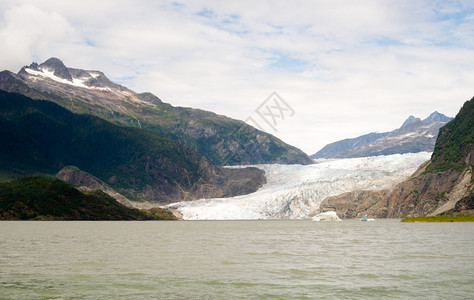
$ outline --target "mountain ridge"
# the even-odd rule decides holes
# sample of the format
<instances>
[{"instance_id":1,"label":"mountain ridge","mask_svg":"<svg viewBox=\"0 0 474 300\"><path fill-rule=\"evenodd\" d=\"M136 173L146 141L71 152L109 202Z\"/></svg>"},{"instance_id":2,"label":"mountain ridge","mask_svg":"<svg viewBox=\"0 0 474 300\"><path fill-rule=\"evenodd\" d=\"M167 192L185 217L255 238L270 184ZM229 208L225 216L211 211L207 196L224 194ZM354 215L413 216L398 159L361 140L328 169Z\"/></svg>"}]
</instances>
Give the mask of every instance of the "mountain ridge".
<instances>
[{"instance_id":1,"label":"mountain ridge","mask_svg":"<svg viewBox=\"0 0 474 300\"><path fill-rule=\"evenodd\" d=\"M54 175L65 165L74 165L107 183L120 193L133 200L146 200L163 203L191 200L207 197L225 197L253 192L265 182L263 171L253 168L241 168L231 169L216 166L193 150L158 134L137 128L119 126L91 115L75 114L52 102L32 99L22 95L0 91L0 133L3 138L3 144L0 150L0 171L4 176L17 177L38 173Z\"/></svg>"},{"instance_id":2,"label":"mountain ridge","mask_svg":"<svg viewBox=\"0 0 474 300\"><path fill-rule=\"evenodd\" d=\"M337 141L324 146L321 150L310 156L314 159L323 158L349 158L371 156L397 154L423 152L432 152L434 148L439 129L448 121L453 119L435 111L423 120L413 116L409 116L398 129L389 132L379 133L372 133L353 138Z\"/></svg>"},{"instance_id":3,"label":"mountain ridge","mask_svg":"<svg viewBox=\"0 0 474 300\"><path fill-rule=\"evenodd\" d=\"M16 92L34 99L51 101L62 106L75 113L85 113L97 116L117 124L133 127L137 127L149 130L172 139L196 151L218 165L243 165L264 163L309 164L314 163L305 153L273 136L257 129L243 122L210 112L191 108L175 107L167 103L162 102L158 97L150 93L137 93L108 79L103 72L97 71L68 68L58 58L51 58L41 64L34 63L24 67L16 74L9 71L0 72L0 89L9 92Z\"/></svg>"},{"instance_id":4,"label":"mountain ridge","mask_svg":"<svg viewBox=\"0 0 474 300\"><path fill-rule=\"evenodd\" d=\"M452 120L453 118L445 116L445 115L438 112L438 111L436 111L432 113L427 117L422 121L428 123L445 122L446 123Z\"/></svg>"},{"instance_id":5,"label":"mountain ridge","mask_svg":"<svg viewBox=\"0 0 474 300\"><path fill-rule=\"evenodd\" d=\"M474 188L473 177L474 155L474 96L471 100L466 101L454 119L444 125L440 130L431 159L423 164L413 173L409 179L398 184L393 189L381 191L355 191L324 199L321 205L322 209L334 209L344 217L359 217L364 214L379 218L399 218L415 216L433 216L443 214L474 214Z\"/></svg>"}]
</instances>

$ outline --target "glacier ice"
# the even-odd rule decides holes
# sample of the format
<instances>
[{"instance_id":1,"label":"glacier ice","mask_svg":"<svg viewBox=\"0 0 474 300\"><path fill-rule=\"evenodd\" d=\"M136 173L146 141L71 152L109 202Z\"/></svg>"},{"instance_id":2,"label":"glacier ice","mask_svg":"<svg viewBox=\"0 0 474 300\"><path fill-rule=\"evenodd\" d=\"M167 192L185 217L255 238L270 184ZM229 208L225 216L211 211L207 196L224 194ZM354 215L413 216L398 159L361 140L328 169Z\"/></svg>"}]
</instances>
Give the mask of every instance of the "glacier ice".
<instances>
[{"instance_id":1,"label":"glacier ice","mask_svg":"<svg viewBox=\"0 0 474 300\"><path fill-rule=\"evenodd\" d=\"M330 211L326 212L320 213L313 217L312 218L313 221L329 221L331 222L336 221L340 221L342 220L338 217L336 212L334 211Z\"/></svg>"},{"instance_id":2,"label":"glacier ice","mask_svg":"<svg viewBox=\"0 0 474 300\"><path fill-rule=\"evenodd\" d=\"M251 194L227 198L216 198L174 203L167 206L180 212L185 220L226 220L249 219L302 219L312 217L318 213L320 204L326 197L356 190L376 190L392 188L398 183L406 179L424 162L430 159L431 153L427 152L399 154L381 156L331 160L318 160L316 164L310 165L287 165L271 164L254 166L265 171L267 183L257 191Z\"/></svg>"}]
</instances>

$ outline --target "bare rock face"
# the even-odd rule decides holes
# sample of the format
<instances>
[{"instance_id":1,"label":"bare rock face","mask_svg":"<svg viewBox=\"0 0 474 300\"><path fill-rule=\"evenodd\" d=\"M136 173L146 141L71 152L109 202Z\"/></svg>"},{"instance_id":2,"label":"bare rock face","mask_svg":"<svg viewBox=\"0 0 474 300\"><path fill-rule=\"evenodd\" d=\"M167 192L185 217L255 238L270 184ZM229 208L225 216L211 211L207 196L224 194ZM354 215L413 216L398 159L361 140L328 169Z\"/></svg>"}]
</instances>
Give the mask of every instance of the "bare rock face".
<instances>
[{"instance_id":1,"label":"bare rock face","mask_svg":"<svg viewBox=\"0 0 474 300\"><path fill-rule=\"evenodd\" d=\"M331 211L336 211L339 216L344 219L355 218L359 218L368 213L372 216L381 217L375 214L373 209L370 209L388 194L389 190L372 191L370 190L361 190L359 191L354 191L326 198L322 202L320 208L322 212Z\"/></svg>"},{"instance_id":2,"label":"bare rock face","mask_svg":"<svg viewBox=\"0 0 474 300\"><path fill-rule=\"evenodd\" d=\"M334 210L344 218L358 217L365 213L380 218L401 218L409 216L426 216L444 214L455 214L460 213L473 214L474 182L472 177L474 162L474 98L465 103L455 118L439 130L439 135L430 161L420 166L418 170L407 180L397 185L391 191L356 191L325 199L320 206L324 210ZM414 131L409 128L415 126L422 121L415 118L411 118L398 130L402 133ZM435 112L426 119L433 124L439 124L439 121L446 121L445 117Z\"/></svg>"},{"instance_id":3,"label":"bare rock face","mask_svg":"<svg viewBox=\"0 0 474 300\"><path fill-rule=\"evenodd\" d=\"M474 214L474 195L470 193L470 195L465 197L456 203L455 207L452 211L454 213L467 214ZM451 213L451 211L447 211L449 212L447 213Z\"/></svg>"},{"instance_id":4,"label":"bare rock face","mask_svg":"<svg viewBox=\"0 0 474 300\"><path fill-rule=\"evenodd\" d=\"M86 172L80 170L74 167L68 167L65 167L56 174L56 178L66 182L75 186L82 191L101 190L107 194L115 199L120 203L128 207L140 209L149 209L160 206L156 203L146 202L141 202L131 201L127 198L121 194L117 192L107 184L101 180L94 176Z\"/></svg>"},{"instance_id":5,"label":"bare rock face","mask_svg":"<svg viewBox=\"0 0 474 300\"><path fill-rule=\"evenodd\" d=\"M446 213L463 213L468 214L473 213L474 206L473 197L474 185L472 179L472 168L467 168L461 173L455 170L451 170L441 173L423 173L429 164L425 164L408 180L397 185L392 190L370 191L372 190L354 191L327 198L323 200L320 207L321 211L336 211L339 216L344 219L351 218L359 218L366 214L379 218L401 218L409 216L413 216L436 215Z\"/></svg>"},{"instance_id":6,"label":"bare rock face","mask_svg":"<svg viewBox=\"0 0 474 300\"><path fill-rule=\"evenodd\" d=\"M158 186L153 186L147 185L140 190L129 190L125 191L127 194L138 195L143 199L147 199L150 201L132 201L114 189L108 184L93 175L86 172L82 171L75 167L65 167L57 173L56 177L66 182L76 186L84 190L92 190L99 189L113 197L119 202L127 206L137 208L150 208L181 201L189 201L204 198L214 198L231 197L250 193L254 192L263 185L266 181L263 170L255 168L227 168L217 167L210 164L204 168L209 172L205 176L198 181L189 189L180 189L178 185L167 184L165 190L161 184Z\"/></svg>"},{"instance_id":7,"label":"bare rock face","mask_svg":"<svg viewBox=\"0 0 474 300\"><path fill-rule=\"evenodd\" d=\"M199 185L195 185L193 191L194 199L205 198L217 198L230 197L248 194L254 192L266 182L265 176L263 171L257 168L252 167L242 168L207 167L211 174L207 177L210 179L208 184Z\"/></svg>"},{"instance_id":8,"label":"bare rock face","mask_svg":"<svg viewBox=\"0 0 474 300\"><path fill-rule=\"evenodd\" d=\"M445 125L440 130L431 161L406 182L401 183L394 188L386 198L373 207L386 212L384 217L395 218L410 216L436 215L451 212L456 214L456 208L469 207L468 200L466 205L457 205L461 200L472 198L474 186L472 175L474 159L474 97L470 100L465 102L455 119Z\"/></svg>"},{"instance_id":9,"label":"bare rock face","mask_svg":"<svg viewBox=\"0 0 474 300\"><path fill-rule=\"evenodd\" d=\"M56 174L56 178L57 178L75 186L80 187L86 187L92 190L99 189L105 192L108 191L112 191L114 190L103 181L88 173L80 170L74 167L68 167L65 167Z\"/></svg>"},{"instance_id":10,"label":"bare rock face","mask_svg":"<svg viewBox=\"0 0 474 300\"><path fill-rule=\"evenodd\" d=\"M54 57L47 60L43 63L38 66L39 67L47 69L53 72L54 75L58 77L66 80L71 82L74 80L73 79L68 69L63 63L62 61L57 58L54 58Z\"/></svg>"},{"instance_id":11,"label":"bare rock face","mask_svg":"<svg viewBox=\"0 0 474 300\"><path fill-rule=\"evenodd\" d=\"M469 168L460 173L455 170L451 170L441 173L426 173L399 184L390 192L386 198L375 205L370 211L379 217L398 218L409 216L414 216L437 215L453 210L458 202L465 197L472 197L474 184L472 182L472 170Z\"/></svg>"}]
</instances>

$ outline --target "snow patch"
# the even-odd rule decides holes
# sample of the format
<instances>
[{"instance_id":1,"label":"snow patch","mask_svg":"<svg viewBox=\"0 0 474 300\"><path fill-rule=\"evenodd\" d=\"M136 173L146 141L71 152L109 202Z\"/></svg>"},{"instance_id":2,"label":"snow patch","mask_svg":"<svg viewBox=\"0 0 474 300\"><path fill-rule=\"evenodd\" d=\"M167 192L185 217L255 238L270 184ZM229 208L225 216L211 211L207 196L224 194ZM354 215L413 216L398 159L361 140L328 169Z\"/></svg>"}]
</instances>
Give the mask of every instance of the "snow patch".
<instances>
[{"instance_id":1,"label":"snow patch","mask_svg":"<svg viewBox=\"0 0 474 300\"><path fill-rule=\"evenodd\" d=\"M100 73L94 72L89 72L90 76L94 78L96 78L100 76Z\"/></svg>"},{"instance_id":2,"label":"snow patch","mask_svg":"<svg viewBox=\"0 0 474 300\"><path fill-rule=\"evenodd\" d=\"M77 87L89 89L94 90L111 91L111 89L107 87L94 87L85 85L84 82L89 78L74 78L73 76L73 80L72 82L68 80L58 77L54 75L54 71L44 68L40 69L41 71L34 70L29 68L25 68L25 71L31 75L45 77L60 83L65 84L71 85ZM89 74L95 78L91 73Z\"/></svg>"},{"instance_id":3,"label":"snow patch","mask_svg":"<svg viewBox=\"0 0 474 300\"><path fill-rule=\"evenodd\" d=\"M223 198L203 199L194 201L174 203L167 206L179 211L185 220L215 220L250 219L300 219L309 218L319 213L320 203L327 197L356 190L378 190L391 188L400 182L406 179L424 162L430 159L431 153L426 152L398 154L393 155L332 160L310 165L258 165L254 166L265 171L267 182L264 186L254 193L230 198Z\"/></svg>"}]
</instances>

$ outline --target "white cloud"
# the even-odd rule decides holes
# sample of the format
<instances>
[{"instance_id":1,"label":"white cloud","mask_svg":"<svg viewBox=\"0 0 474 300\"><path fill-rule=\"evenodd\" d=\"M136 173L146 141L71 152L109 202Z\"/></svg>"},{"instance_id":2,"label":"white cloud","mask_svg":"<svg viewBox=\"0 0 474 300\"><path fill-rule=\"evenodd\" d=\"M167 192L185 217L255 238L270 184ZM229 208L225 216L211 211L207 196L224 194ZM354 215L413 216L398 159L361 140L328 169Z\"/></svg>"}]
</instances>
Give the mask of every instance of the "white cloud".
<instances>
[{"instance_id":1,"label":"white cloud","mask_svg":"<svg viewBox=\"0 0 474 300\"><path fill-rule=\"evenodd\" d=\"M0 53L2 53L0 60L0 64L7 69L18 64L26 64L30 60L44 53L52 52L53 47L59 43L63 43L73 31L67 20L59 14L55 12L47 12L32 5L22 5L10 8L4 12L4 18L3 22L4 26L0 31Z\"/></svg>"},{"instance_id":2,"label":"white cloud","mask_svg":"<svg viewBox=\"0 0 474 300\"><path fill-rule=\"evenodd\" d=\"M256 107L273 91L277 91L295 110L295 116L279 125L275 134L282 139L310 153L335 140L367 133L373 130L383 131L395 129L410 114L425 117L436 109L453 117L464 101L473 96L472 85L474 81L474 4L470 1L358 1L346 0L324 1L199 1L178 3L171 1L82 1L78 2L46 0L40 1L25 0L21 1L5 1L0 7L4 13L0 20L0 68L15 71L33 59L40 61L58 55L68 66L102 70L111 78L139 91L150 91L171 104L203 108L240 119L254 116Z\"/></svg>"}]
</instances>

